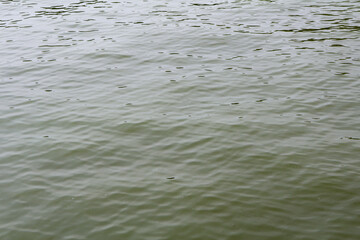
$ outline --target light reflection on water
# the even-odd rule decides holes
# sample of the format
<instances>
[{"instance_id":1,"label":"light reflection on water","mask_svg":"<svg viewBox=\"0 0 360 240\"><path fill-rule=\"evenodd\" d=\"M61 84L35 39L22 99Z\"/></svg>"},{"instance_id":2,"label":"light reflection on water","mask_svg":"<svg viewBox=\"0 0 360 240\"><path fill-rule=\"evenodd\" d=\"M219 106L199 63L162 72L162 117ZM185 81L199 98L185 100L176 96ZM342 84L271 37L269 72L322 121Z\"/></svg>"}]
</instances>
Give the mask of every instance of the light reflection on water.
<instances>
[{"instance_id":1,"label":"light reflection on water","mask_svg":"<svg viewBox=\"0 0 360 240\"><path fill-rule=\"evenodd\" d=\"M0 157L0 238L9 239L306 239L357 239L360 234L358 227L359 138L359 40L359 3L355 1L189 1L61 1L24 1L0 1L0 100L1 122Z\"/></svg>"}]
</instances>

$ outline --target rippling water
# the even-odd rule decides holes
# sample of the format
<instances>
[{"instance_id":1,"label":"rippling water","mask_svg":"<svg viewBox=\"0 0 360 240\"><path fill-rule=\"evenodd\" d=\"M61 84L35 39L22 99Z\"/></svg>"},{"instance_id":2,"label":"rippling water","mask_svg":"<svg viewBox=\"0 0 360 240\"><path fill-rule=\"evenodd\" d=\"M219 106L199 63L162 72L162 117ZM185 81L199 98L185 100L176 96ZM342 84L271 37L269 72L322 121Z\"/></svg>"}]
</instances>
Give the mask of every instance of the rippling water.
<instances>
[{"instance_id":1,"label":"rippling water","mask_svg":"<svg viewBox=\"0 0 360 240\"><path fill-rule=\"evenodd\" d=\"M360 94L360 2L356 0L325 1L245 0L221 1L188 0L172 1L157 0L129 1L66 0L62 1L2 0L0 4L0 151L0 238L12 240L23 239L62 239L66 240L97 239L245 239L360 239L360 191L360 106L358 98Z\"/></svg>"}]
</instances>

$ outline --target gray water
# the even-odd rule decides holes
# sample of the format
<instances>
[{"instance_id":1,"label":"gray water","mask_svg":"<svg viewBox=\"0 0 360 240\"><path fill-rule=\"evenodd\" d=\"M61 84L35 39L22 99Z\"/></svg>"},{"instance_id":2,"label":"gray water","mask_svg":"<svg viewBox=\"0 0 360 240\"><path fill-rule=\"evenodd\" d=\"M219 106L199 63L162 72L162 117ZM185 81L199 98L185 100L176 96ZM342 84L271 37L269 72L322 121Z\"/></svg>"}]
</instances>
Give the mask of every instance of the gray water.
<instances>
[{"instance_id":1,"label":"gray water","mask_svg":"<svg viewBox=\"0 0 360 240\"><path fill-rule=\"evenodd\" d=\"M255 0L106 1L88 0L41 1L31 0L1 0L0 6L0 240L33 240L162 239L196 240L201 239L227 240L290 239L360 239L360 51L360 2L356 0L312 0L306 1L284 0L265 1Z\"/></svg>"}]
</instances>

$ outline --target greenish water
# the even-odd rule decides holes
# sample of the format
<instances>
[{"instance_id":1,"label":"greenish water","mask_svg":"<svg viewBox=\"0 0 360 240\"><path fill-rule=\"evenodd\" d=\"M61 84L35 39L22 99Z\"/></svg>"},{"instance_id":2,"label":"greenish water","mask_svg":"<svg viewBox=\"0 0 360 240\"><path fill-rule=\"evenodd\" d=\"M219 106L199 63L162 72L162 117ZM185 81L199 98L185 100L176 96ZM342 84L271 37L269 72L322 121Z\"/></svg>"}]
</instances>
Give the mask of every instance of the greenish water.
<instances>
[{"instance_id":1,"label":"greenish water","mask_svg":"<svg viewBox=\"0 0 360 240\"><path fill-rule=\"evenodd\" d=\"M54 1L17 0L0 2L0 239L11 240L34 239L38 240L187 239L222 239L233 240L360 239L360 80L360 2L353 0L272 1L248 0L220 1L189 0L171 1L78 1L72 0Z\"/></svg>"}]
</instances>

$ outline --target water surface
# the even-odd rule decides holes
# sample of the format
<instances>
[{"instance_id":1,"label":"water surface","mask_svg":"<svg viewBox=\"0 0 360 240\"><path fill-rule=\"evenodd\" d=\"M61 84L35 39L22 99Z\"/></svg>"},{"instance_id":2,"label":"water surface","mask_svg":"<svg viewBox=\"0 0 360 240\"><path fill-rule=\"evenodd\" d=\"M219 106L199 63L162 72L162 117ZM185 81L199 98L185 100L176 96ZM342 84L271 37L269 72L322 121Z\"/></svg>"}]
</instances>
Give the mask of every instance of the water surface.
<instances>
[{"instance_id":1,"label":"water surface","mask_svg":"<svg viewBox=\"0 0 360 240\"><path fill-rule=\"evenodd\" d=\"M117 1L77 0L51 1L20 0L0 2L0 239L70 240L115 239L227 239L231 240L272 239L359 239L360 191L360 106L358 98L360 94L360 8L359 1L351 0L269 1L251 0L217 1L192 0L170 1Z\"/></svg>"}]
</instances>

